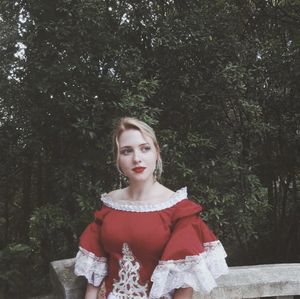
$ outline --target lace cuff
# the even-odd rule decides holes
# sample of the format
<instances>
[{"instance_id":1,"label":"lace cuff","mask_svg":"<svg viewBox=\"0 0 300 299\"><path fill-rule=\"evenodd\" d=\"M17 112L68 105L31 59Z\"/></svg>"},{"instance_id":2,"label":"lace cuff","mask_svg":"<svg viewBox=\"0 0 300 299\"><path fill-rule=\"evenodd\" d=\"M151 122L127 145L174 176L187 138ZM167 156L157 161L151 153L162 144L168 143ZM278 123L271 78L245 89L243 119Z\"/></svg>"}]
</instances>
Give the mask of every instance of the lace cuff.
<instances>
[{"instance_id":1,"label":"lace cuff","mask_svg":"<svg viewBox=\"0 0 300 299\"><path fill-rule=\"evenodd\" d=\"M100 285L104 278L107 274L107 259L104 257L98 257L91 252L88 251L81 247L79 247L79 250L76 256L74 273L78 276L85 276L88 282L96 287Z\"/></svg>"},{"instance_id":2,"label":"lace cuff","mask_svg":"<svg viewBox=\"0 0 300 299\"><path fill-rule=\"evenodd\" d=\"M188 256L184 259L180 260L160 261L153 273L151 279L153 283L150 294L150 299L156 299L162 297L171 298L171 295L175 289L182 288L192 287L194 291L205 293L209 293L213 288L217 286L215 279L228 272L228 267L225 260L226 253L220 241L214 241L212 242L204 243L205 251L199 255L193 256Z\"/></svg>"}]
</instances>

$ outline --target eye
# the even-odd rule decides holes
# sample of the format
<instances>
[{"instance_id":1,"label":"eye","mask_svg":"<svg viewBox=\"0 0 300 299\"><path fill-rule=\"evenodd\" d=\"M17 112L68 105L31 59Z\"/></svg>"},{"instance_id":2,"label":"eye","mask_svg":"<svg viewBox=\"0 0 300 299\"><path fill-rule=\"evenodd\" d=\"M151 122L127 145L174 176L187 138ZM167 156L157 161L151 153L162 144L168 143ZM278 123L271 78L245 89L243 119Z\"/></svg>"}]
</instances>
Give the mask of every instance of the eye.
<instances>
[{"instance_id":1,"label":"eye","mask_svg":"<svg viewBox=\"0 0 300 299\"><path fill-rule=\"evenodd\" d=\"M132 149L126 149L128 148L122 150L119 152L123 155L127 155L131 153L132 151Z\"/></svg>"},{"instance_id":2,"label":"eye","mask_svg":"<svg viewBox=\"0 0 300 299\"><path fill-rule=\"evenodd\" d=\"M152 149L151 148L150 146L143 146L141 149L142 152L146 152Z\"/></svg>"}]
</instances>

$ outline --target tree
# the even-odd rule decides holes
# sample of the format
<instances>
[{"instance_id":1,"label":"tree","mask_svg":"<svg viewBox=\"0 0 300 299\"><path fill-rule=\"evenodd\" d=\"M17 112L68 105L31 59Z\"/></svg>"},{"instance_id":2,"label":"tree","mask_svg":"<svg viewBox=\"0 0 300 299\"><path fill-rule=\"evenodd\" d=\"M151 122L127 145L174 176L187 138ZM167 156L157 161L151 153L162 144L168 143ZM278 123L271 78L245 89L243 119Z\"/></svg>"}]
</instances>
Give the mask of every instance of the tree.
<instances>
[{"instance_id":1,"label":"tree","mask_svg":"<svg viewBox=\"0 0 300 299\"><path fill-rule=\"evenodd\" d=\"M3 0L1 4L1 85L1 120L0 129L1 151L1 196L5 199L0 205L1 251L22 244L32 249L32 265L39 269L38 276L46 272L49 260L73 256L76 250L79 235L91 216L91 211L99 207L99 194L116 187L118 178L110 150L112 128L118 117L128 115L135 116L154 126L160 141L164 166L163 183L174 189L187 184L191 196L205 206L204 218L212 225L226 245L231 265L299 260L299 159L297 150L299 146L299 30L299 1L136 1L92 0L20 1L16 3ZM49 245L49 240L57 236L55 246ZM45 289L42 280L35 290ZM32 284L38 280L33 276L27 284Z\"/></svg>"}]
</instances>

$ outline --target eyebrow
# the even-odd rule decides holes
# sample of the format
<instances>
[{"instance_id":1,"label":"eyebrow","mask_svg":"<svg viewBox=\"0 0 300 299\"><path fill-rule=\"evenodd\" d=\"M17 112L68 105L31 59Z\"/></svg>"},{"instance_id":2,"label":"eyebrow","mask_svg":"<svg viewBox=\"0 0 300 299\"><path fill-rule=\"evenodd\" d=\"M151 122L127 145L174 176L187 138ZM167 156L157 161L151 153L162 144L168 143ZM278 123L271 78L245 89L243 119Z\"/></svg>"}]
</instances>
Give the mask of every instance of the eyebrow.
<instances>
[{"instance_id":1,"label":"eyebrow","mask_svg":"<svg viewBox=\"0 0 300 299\"><path fill-rule=\"evenodd\" d=\"M119 149L131 148L133 146L124 146ZM151 144L148 143L143 143L138 146L149 145Z\"/></svg>"}]
</instances>

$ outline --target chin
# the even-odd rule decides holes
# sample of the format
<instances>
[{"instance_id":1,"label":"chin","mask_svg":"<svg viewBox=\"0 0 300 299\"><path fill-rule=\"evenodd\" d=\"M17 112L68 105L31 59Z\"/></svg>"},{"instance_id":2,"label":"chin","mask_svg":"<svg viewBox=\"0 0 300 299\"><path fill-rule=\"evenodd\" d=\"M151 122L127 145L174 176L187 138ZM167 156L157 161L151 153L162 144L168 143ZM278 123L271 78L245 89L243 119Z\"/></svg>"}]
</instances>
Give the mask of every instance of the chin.
<instances>
[{"instance_id":1,"label":"chin","mask_svg":"<svg viewBox=\"0 0 300 299\"><path fill-rule=\"evenodd\" d=\"M145 182L151 179L151 177L149 176L145 176L143 173L142 175L136 176L130 178L128 179L132 182Z\"/></svg>"}]
</instances>

